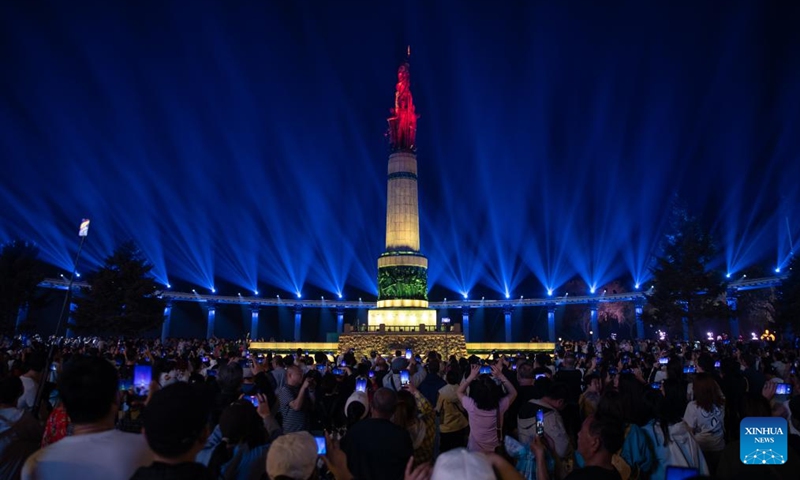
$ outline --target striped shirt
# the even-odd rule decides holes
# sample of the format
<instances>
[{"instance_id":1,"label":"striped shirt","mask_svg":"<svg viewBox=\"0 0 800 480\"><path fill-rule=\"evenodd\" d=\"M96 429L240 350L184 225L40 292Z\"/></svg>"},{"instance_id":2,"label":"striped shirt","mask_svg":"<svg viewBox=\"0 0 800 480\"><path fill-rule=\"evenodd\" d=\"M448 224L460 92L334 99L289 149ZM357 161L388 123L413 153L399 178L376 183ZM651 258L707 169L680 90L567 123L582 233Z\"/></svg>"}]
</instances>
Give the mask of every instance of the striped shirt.
<instances>
[{"instance_id":1,"label":"striped shirt","mask_svg":"<svg viewBox=\"0 0 800 480\"><path fill-rule=\"evenodd\" d=\"M301 410L295 410L288 404L296 399L301 388L286 384L278 390L277 395L282 417L282 425L284 433L288 433L300 431L308 430L309 426L309 421L307 409L311 401L306 397Z\"/></svg>"}]
</instances>

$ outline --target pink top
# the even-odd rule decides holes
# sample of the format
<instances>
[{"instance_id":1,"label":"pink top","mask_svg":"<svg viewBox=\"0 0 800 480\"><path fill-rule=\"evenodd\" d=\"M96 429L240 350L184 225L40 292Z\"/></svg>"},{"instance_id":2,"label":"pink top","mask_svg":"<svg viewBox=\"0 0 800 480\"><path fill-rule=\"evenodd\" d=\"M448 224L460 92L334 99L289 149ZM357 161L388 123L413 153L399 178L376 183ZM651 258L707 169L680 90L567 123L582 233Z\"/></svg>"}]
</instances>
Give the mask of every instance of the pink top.
<instances>
[{"instance_id":1,"label":"pink top","mask_svg":"<svg viewBox=\"0 0 800 480\"><path fill-rule=\"evenodd\" d=\"M469 420L470 432L467 447L469 451L493 452L499 444L497 433L497 410L492 410L488 411L479 409L476 405L473 399L465 395L462 398L462 405L469 415ZM500 417L508 410L510 404L508 396L504 396L499 403Z\"/></svg>"}]
</instances>

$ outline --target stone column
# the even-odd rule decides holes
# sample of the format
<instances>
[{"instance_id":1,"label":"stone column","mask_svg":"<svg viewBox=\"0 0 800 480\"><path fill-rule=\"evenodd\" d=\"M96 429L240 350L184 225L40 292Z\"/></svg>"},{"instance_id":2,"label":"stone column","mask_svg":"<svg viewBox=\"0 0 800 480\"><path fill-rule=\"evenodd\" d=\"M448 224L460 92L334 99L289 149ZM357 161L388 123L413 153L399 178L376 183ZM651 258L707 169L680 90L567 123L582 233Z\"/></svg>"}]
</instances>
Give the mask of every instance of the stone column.
<instances>
[{"instance_id":1,"label":"stone column","mask_svg":"<svg viewBox=\"0 0 800 480\"><path fill-rule=\"evenodd\" d=\"M18 310L18 314L16 320L15 328L15 332L19 332L21 326L27 318L29 309L29 305L27 303L20 306Z\"/></svg>"},{"instance_id":2,"label":"stone column","mask_svg":"<svg viewBox=\"0 0 800 480\"><path fill-rule=\"evenodd\" d=\"M731 288L727 290L727 304L730 310L729 315L730 338L735 340L739 338L740 332L738 314L738 298L736 289Z\"/></svg>"},{"instance_id":3,"label":"stone column","mask_svg":"<svg viewBox=\"0 0 800 480\"><path fill-rule=\"evenodd\" d=\"M590 311L590 325L592 333L592 341L596 343L599 339L598 309L598 302L594 301L589 303Z\"/></svg>"},{"instance_id":4,"label":"stone column","mask_svg":"<svg viewBox=\"0 0 800 480\"><path fill-rule=\"evenodd\" d=\"M512 334L512 327L511 322L512 320L513 306L509 305L504 305L504 322L505 340L506 344L511 342Z\"/></svg>"},{"instance_id":5,"label":"stone column","mask_svg":"<svg viewBox=\"0 0 800 480\"><path fill-rule=\"evenodd\" d=\"M300 342L301 330L302 306L298 304L299 305L295 305L295 309L294 332L294 342Z\"/></svg>"},{"instance_id":6,"label":"stone column","mask_svg":"<svg viewBox=\"0 0 800 480\"><path fill-rule=\"evenodd\" d=\"M337 317L336 330L337 334L341 334L343 330L344 318L344 314L345 310L343 306L338 306L336 309L336 319Z\"/></svg>"},{"instance_id":7,"label":"stone column","mask_svg":"<svg viewBox=\"0 0 800 480\"><path fill-rule=\"evenodd\" d=\"M69 312L67 320L66 337L68 338L72 338L75 336L73 330L70 328L74 321L73 316L74 313L77 308L77 306L74 302L70 302L69 308Z\"/></svg>"},{"instance_id":8,"label":"stone column","mask_svg":"<svg viewBox=\"0 0 800 480\"><path fill-rule=\"evenodd\" d=\"M683 339L685 342L689 342L689 333L688 310L688 303L683 303L684 316L682 318L682 327Z\"/></svg>"},{"instance_id":9,"label":"stone column","mask_svg":"<svg viewBox=\"0 0 800 480\"><path fill-rule=\"evenodd\" d=\"M213 337L215 328L216 307L216 303L209 302L207 305L207 327L206 338L209 339Z\"/></svg>"},{"instance_id":10,"label":"stone column","mask_svg":"<svg viewBox=\"0 0 800 480\"><path fill-rule=\"evenodd\" d=\"M645 332L643 320L643 313L644 299L640 298L634 299L635 315L635 319L638 339L644 339L645 335Z\"/></svg>"},{"instance_id":11,"label":"stone column","mask_svg":"<svg viewBox=\"0 0 800 480\"><path fill-rule=\"evenodd\" d=\"M255 303L250 305L251 316L250 331L250 337L251 341L255 341L258 337L259 312L259 305Z\"/></svg>"},{"instance_id":12,"label":"stone column","mask_svg":"<svg viewBox=\"0 0 800 480\"><path fill-rule=\"evenodd\" d=\"M548 304L547 307L548 336L548 342L556 342L555 320L556 304Z\"/></svg>"},{"instance_id":13,"label":"stone column","mask_svg":"<svg viewBox=\"0 0 800 480\"><path fill-rule=\"evenodd\" d=\"M462 306L462 331L467 342L469 341L469 328L470 306Z\"/></svg>"},{"instance_id":14,"label":"stone column","mask_svg":"<svg viewBox=\"0 0 800 480\"><path fill-rule=\"evenodd\" d=\"M167 301L163 314L163 319L161 337L161 343L164 344L169 336L170 334L171 312L173 306L172 301Z\"/></svg>"}]
</instances>

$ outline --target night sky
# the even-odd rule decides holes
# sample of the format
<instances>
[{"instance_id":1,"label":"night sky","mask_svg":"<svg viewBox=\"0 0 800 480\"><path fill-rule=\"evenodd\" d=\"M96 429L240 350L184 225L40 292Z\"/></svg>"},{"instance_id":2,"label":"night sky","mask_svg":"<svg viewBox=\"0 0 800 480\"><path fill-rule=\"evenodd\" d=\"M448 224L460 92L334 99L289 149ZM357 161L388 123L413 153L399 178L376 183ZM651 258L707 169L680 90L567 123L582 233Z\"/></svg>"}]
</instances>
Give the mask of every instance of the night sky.
<instances>
[{"instance_id":1,"label":"night sky","mask_svg":"<svg viewBox=\"0 0 800 480\"><path fill-rule=\"evenodd\" d=\"M771 270L783 264L800 238L800 28L800 5L794 2L681 2L683 6L637 2L322 2L26 2L0 3L0 160L2 164L0 239L25 238L39 243L45 261L70 271L81 217L93 219L80 270L91 270L123 240L134 239L150 261L158 281L185 290L281 294L373 296L377 293L376 259L384 248L387 151L386 122L393 99L397 68L411 44L412 89L419 118L417 134L423 253L430 258L431 300L463 293L498 298L504 295L542 296L576 276L597 287L618 277L629 286L647 280L652 255L657 253L671 199L676 195L713 230L721 251L716 267L733 273L758 263Z\"/></svg>"}]
</instances>

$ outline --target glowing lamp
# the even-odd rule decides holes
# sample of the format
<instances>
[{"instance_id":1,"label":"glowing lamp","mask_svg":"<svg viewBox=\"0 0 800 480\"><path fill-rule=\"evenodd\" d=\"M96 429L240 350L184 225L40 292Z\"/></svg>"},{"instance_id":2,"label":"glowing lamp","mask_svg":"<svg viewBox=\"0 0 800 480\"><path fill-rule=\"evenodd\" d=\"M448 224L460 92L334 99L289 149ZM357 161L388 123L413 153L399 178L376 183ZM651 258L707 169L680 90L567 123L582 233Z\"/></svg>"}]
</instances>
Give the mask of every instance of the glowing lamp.
<instances>
[{"instance_id":1,"label":"glowing lamp","mask_svg":"<svg viewBox=\"0 0 800 480\"><path fill-rule=\"evenodd\" d=\"M726 278L730 278L731 276L731 274L730 273L726 273Z\"/></svg>"},{"instance_id":2,"label":"glowing lamp","mask_svg":"<svg viewBox=\"0 0 800 480\"><path fill-rule=\"evenodd\" d=\"M254 295L259 295L259 294L258 290L254 290Z\"/></svg>"},{"instance_id":3,"label":"glowing lamp","mask_svg":"<svg viewBox=\"0 0 800 480\"><path fill-rule=\"evenodd\" d=\"M780 267L776 267L778 268L775 268L775 273L779 273L781 272L781 268Z\"/></svg>"},{"instance_id":4,"label":"glowing lamp","mask_svg":"<svg viewBox=\"0 0 800 480\"><path fill-rule=\"evenodd\" d=\"M466 292L462 292L462 295L465 300L468 299L468 293Z\"/></svg>"},{"instance_id":5,"label":"glowing lamp","mask_svg":"<svg viewBox=\"0 0 800 480\"><path fill-rule=\"evenodd\" d=\"M60 277L63 278L64 278L64 274L60 274Z\"/></svg>"},{"instance_id":6,"label":"glowing lamp","mask_svg":"<svg viewBox=\"0 0 800 480\"><path fill-rule=\"evenodd\" d=\"M192 292L196 294L196 292L197 294L196 289L192 289Z\"/></svg>"},{"instance_id":7,"label":"glowing lamp","mask_svg":"<svg viewBox=\"0 0 800 480\"><path fill-rule=\"evenodd\" d=\"M595 287L591 287L590 289L590 293L593 294L597 293L596 292L596 288Z\"/></svg>"},{"instance_id":8,"label":"glowing lamp","mask_svg":"<svg viewBox=\"0 0 800 480\"><path fill-rule=\"evenodd\" d=\"M242 296L241 292L238 292L237 294L240 298Z\"/></svg>"},{"instance_id":9,"label":"glowing lamp","mask_svg":"<svg viewBox=\"0 0 800 480\"><path fill-rule=\"evenodd\" d=\"M78 272L75 273L76 277L80 278L81 276L82 275Z\"/></svg>"},{"instance_id":10,"label":"glowing lamp","mask_svg":"<svg viewBox=\"0 0 800 480\"><path fill-rule=\"evenodd\" d=\"M216 293L216 289L213 287L211 287L211 291L212 293Z\"/></svg>"},{"instance_id":11,"label":"glowing lamp","mask_svg":"<svg viewBox=\"0 0 800 480\"><path fill-rule=\"evenodd\" d=\"M301 292L297 291L299 292L296 292L297 299L298 298L302 298Z\"/></svg>"},{"instance_id":12,"label":"glowing lamp","mask_svg":"<svg viewBox=\"0 0 800 480\"><path fill-rule=\"evenodd\" d=\"M505 295L506 299L509 299L510 297L510 293L508 292L507 291Z\"/></svg>"},{"instance_id":13,"label":"glowing lamp","mask_svg":"<svg viewBox=\"0 0 800 480\"><path fill-rule=\"evenodd\" d=\"M635 289L639 289L640 288L640 284L638 283L635 284Z\"/></svg>"},{"instance_id":14,"label":"glowing lamp","mask_svg":"<svg viewBox=\"0 0 800 480\"><path fill-rule=\"evenodd\" d=\"M338 298L341 299L343 298L343 296L341 292L339 293L338 294Z\"/></svg>"},{"instance_id":15,"label":"glowing lamp","mask_svg":"<svg viewBox=\"0 0 800 480\"><path fill-rule=\"evenodd\" d=\"M166 288L170 289L171 288L171 284L167 283L166 286Z\"/></svg>"},{"instance_id":16,"label":"glowing lamp","mask_svg":"<svg viewBox=\"0 0 800 480\"><path fill-rule=\"evenodd\" d=\"M553 294L553 289L548 289L547 292L548 296L552 296Z\"/></svg>"}]
</instances>

